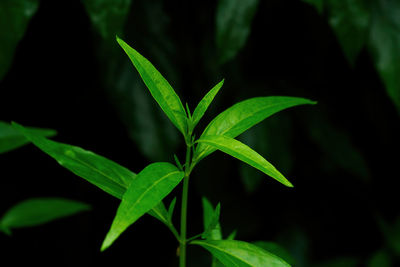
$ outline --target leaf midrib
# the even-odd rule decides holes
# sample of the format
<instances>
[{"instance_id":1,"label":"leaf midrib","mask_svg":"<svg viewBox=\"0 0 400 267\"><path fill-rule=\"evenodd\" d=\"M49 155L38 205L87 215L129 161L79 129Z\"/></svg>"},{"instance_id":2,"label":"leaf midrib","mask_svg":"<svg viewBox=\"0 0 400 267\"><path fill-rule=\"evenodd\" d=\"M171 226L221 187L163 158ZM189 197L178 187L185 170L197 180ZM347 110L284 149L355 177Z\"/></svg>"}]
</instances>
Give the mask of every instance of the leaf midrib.
<instances>
[{"instance_id":1,"label":"leaf midrib","mask_svg":"<svg viewBox=\"0 0 400 267\"><path fill-rule=\"evenodd\" d=\"M219 247L211 244L209 243L202 243L204 244L207 246L214 248L227 254L233 257L242 261L250 266L252 266L251 263L250 263L243 259L239 257L234 254L230 253L230 252ZM193 244L199 244L199 242L196 242ZM239 266L238 264L237 266ZM201 243L203 242L200 242Z\"/></svg>"},{"instance_id":2,"label":"leaf midrib","mask_svg":"<svg viewBox=\"0 0 400 267\"><path fill-rule=\"evenodd\" d=\"M89 167L89 169L93 170L98 173L104 176L110 180L112 182L120 186L126 190L128 188L124 185L126 184L118 183L122 181L116 181L110 176L103 172L97 168L84 161L79 159L80 158L75 158L69 157L69 158L78 162L88 167ZM64 164L59 163L62 165Z\"/></svg>"},{"instance_id":3,"label":"leaf midrib","mask_svg":"<svg viewBox=\"0 0 400 267\"><path fill-rule=\"evenodd\" d=\"M147 193L149 191L155 186L165 179L174 174L179 173L181 172L179 171L174 171L164 176L155 182L144 191L136 201L132 204L131 209L132 210L136 207L141 200Z\"/></svg>"}]
</instances>

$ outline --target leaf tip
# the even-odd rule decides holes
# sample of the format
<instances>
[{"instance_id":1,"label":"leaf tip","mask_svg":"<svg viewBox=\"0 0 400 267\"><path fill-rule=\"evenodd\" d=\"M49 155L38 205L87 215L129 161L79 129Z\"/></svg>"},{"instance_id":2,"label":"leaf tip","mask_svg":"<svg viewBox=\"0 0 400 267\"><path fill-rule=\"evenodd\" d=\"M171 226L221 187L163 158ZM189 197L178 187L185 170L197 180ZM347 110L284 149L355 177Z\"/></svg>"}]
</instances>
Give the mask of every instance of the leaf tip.
<instances>
[{"instance_id":1,"label":"leaf tip","mask_svg":"<svg viewBox=\"0 0 400 267\"><path fill-rule=\"evenodd\" d=\"M109 233L108 233L103 242L101 246L100 251L103 252L108 248L111 246L115 239L116 238L112 238Z\"/></svg>"}]
</instances>

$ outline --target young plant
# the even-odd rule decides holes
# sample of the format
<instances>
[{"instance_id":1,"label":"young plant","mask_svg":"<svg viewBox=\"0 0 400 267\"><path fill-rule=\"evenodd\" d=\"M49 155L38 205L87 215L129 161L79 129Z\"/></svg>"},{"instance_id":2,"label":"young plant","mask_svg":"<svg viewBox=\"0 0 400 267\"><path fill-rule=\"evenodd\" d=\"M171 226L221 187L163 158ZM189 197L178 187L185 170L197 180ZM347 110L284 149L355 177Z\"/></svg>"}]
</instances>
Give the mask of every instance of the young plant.
<instances>
[{"instance_id":1,"label":"young plant","mask_svg":"<svg viewBox=\"0 0 400 267\"><path fill-rule=\"evenodd\" d=\"M168 82L149 61L123 41L117 37L117 41L129 57L153 97L170 120L180 132L186 145L186 152L184 164L174 155L176 165L166 162L152 163L136 174L112 161L81 148L53 141L26 129L21 125L14 123L14 128L19 131L32 143L56 160L64 167L121 200L115 217L101 247L102 252L106 249L132 224L147 213L164 223L176 238L179 243L180 267L186 266L186 252L188 244L198 245L206 249L221 263L227 266L290 266L283 259L253 244L241 241L233 240L234 234L222 241L219 222L220 204L215 209L203 199L205 231L192 238L187 238L187 207L190 176L195 166L204 158L218 149L250 165L288 187L293 186L271 163L249 147L234 138L271 115L290 107L305 104L314 104L314 102L303 98L274 96L275 97L256 97L237 103L220 114L210 122L198 139L193 135L195 128L223 84L223 80L210 90L191 113L188 106L184 107L179 97ZM183 180L179 232L173 224L172 219L176 198L172 202L167 210L162 200Z\"/></svg>"}]
</instances>

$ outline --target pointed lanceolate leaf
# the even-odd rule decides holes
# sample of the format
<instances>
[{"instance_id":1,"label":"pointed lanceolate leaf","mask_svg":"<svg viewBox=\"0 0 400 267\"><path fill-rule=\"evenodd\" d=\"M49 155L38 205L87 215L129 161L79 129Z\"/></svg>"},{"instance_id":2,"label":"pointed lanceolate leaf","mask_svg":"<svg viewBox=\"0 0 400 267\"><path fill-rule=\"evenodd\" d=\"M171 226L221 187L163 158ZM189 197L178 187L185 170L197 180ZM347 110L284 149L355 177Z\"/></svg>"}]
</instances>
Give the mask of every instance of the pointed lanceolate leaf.
<instances>
[{"instance_id":1,"label":"pointed lanceolate leaf","mask_svg":"<svg viewBox=\"0 0 400 267\"><path fill-rule=\"evenodd\" d=\"M308 104L313 104L317 103L307 99L294 97L289 97L274 96L270 97L258 97L245 100L234 105L218 115L218 116L211 121L202 134L201 137L212 135L223 135L234 138L255 125L272 115L282 110L299 105ZM195 163L199 161L211 153L216 149L206 144L198 144L194 158Z\"/></svg>"},{"instance_id":2,"label":"pointed lanceolate leaf","mask_svg":"<svg viewBox=\"0 0 400 267\"><path fill-rule=\"evenodd\" d=\"M222 80L209 91L199 103L195 109L193 113L192 120L192 124L193 122L192 128L194 128L198 123L203 116L206 111L216 95L219 91L223 85L224 81L225 80Z\"/></svg>"},{"instance_id":3,"label":"pointed lanceolate leaf","mask_svg":"<svg viewBox=\"0 0 400 267\"><path fill-rule=\"evenodd\" d=\"M177 186L184 176L184 173L175 166L169 163L163 162L151 164L142 170L131 183L123 197L115 218L101 248L102 251L109 247L118 237L126 229L138 219L150 210L173 190Z\"/></svg>"},{"instance_id":4,"label":"pointed lanceolate leaf","mask_svg":"<svg viewBox=\"0 0 400 267\"><path fill-rule=\"evenodd\" d=\"M11 150L18 148L30 142L22 133L17 130L13 128L11 124L1 121L0 122L0 153L4 153ZM44 136L49 137L56 135L56 131L49 129L43 129L30 127L26 127L26 130L36 134Z\"/></svg>"},{"instance_id":5,"label":"pointed lanceolate leaf","mask_svg":"<svg viewBox=\"0 0 400 267\"><path fill-rule=\"evenodd\" d=\"M198 142L206 144L222 151L244 162L268 175L283 184L289 187L294 187L275 167L264 158L256 152L246 145L235 139L225 136L205 136L196 141Z\"/></svg>"},{"instance_id":6,"label":"pointed lanceolate leaf","mask_svg":"<svg viewBox=\"0 0 400 267\"><path fill-rule=\"evenodd\" d=\"M19 203L14 206L7 211L0 220L1 229L9 233L11 229L16 228L28 227L40 225L57 219L76 214L76 213L90 209L89 205L81 202L60 198L32 198Z\"/></svg>"},{"instance_id":7,"label":"pointed lanceolate leaf","mask_svg":"<svg viewBox=\"0 0 400 267\"><path fill-rule=\"evenodd\" d=\"M115 197L121 199L130 183L137 175L124 167L108 159L87 150L85 150L79 147L52 141L42 137L43 132L31 130L15 123L13 123L14 131L18 132L28 140L44 152L53 158L61 165L75 174L91 183ZM150 214L165 224L167 218L163 212L166 208L161 201L154 209L153 213Z\"/></svg>"},{"instance_id":8,"label":"pointed lanceolate leaf","mask_svg":"<svg viewBox=\"0 0 400 267\"><path fill-rule=\"evenodd\" d=\"M275 255L267 251L252 244L243 241L231 240L197 240L190 243L192 244L199 245L206 249L214 256L226 266L247 267L257 267L261 266L276 267L286 267L291 266L282 259Z\"/></svg>"},{"instance_id":9,"label":"pointed lanceolate leaf","mask_svg":"<svg viewBox=\"0 0 400 267\"><path fill-rule=\"evenodd\" d=\"M91 152L78 147L49 140L39 135L29 131L23 127L15 123L13 123L14 128L18 130L30 141L44 152L56 160L58 163L72 172L117 198L121 198L131 181L135 178L136 174L116 163L108 159Z\"/></svg>"},{"instance_id":10,"label":"pointed lanceolate leaf","mask_svg":"<svg viewBox=\"0 0 400 267\"><path fill-rule=\"evenodd\" d=\"M185 110L180 99L168 82L148 60L127 44L121 39L117 37L117 41L127 54L148 88L153 97L167 116L183 135L186 136L187 132L187 118Z\"/></svg>"}]
</instances>

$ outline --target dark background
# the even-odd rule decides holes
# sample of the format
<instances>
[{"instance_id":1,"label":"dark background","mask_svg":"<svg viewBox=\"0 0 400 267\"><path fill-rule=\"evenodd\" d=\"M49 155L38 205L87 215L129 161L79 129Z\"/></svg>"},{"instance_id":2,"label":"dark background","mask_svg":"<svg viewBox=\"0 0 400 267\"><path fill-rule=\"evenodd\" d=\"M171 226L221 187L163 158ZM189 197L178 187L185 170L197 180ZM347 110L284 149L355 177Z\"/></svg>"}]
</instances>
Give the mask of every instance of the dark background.
<instances>
[{"instance_id":1,"label":"dark background","mask_svg":"<svg viewBox=\"0 0 400 267\"><path fill-rule=\"evenodd\" d=\"M298 262L297 266L309 266L339 258L351 258L362 266L377 250L384 248L396 260L396 256L385 238L381 220L391 226L399 215L397 187L400 126L398 113L387 94L368 52L363 49L353 68L349 65L329 25L311 6L299 1L260 1L247 42L234 59L222 65L216 64L215 31L215 16L216 4L212 1L198 3L183 1L156 1L164 17L148 11L153 7L143 1L133 1L123 37L127 42L153 62L192 109L206 92L224 77L226 82L200 126L200 130L214 116L237 101L256 96L285 95L304 97L318 101L318 105L298 107L281 112L273 117L271 140L285 136L286 147L267 155L295 186L287 188L267 177L250 193L241 182L239 162L219 152L213 154L197 166L191 180L189 207L189 235L195 235L202 230L201 196L207 196L214 205L221 201L221 224L225 236L237 228L237 239L248 241L263 240L275 241L287 249ZM183 143L164 144L159 150L170 152L167 158L160 152L150 156L144 152L143 143L131 141L132 132L140 130L126 122L134 116L123 112L138 112L122 93L113 93L113 81L105 81L107 68L115 62L118 73L122 67L114 60L126 57L117 46L105 49L80 1L42 1L16 50L13 62L7 74L0 83L0 120L15 121L24 125L56 129L58 133L54 140L79 146L109 158L137 173L153 160L173 161L174 147L182 159ZM81 200L92 205L91 211L38 227L15 230L12 237L0 236L2 261L11 260L16 267L18 263L49 264L60 266L94 266L99 264L145 266L177 266L175 252L177 245L172 235L161 223L146 215L132 226L104 253L99 252L101 243L110 226L118 205L117 200L59 166L56 162L32 145L1 155L0 214L19 201L32 197L55 196ZM208 254L200 249L190 247L191 266L204 266L209 260ZM346 157L352 152L361 157L353 163ZM154 46L165 52L166 57L156 57ZM167 199L167 204L175 194L180 199L180 186ZM161 119L165 120L159 108L152 104ZM163 28L163 35L156 35L156 27ZM342 149L341 141L351 146ZM172 140L179 134L173 129ZM260 137L257 142L268 142ZM129 69L135 75L133 65Z\"/></svg>"}]
</instances>

